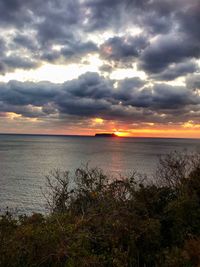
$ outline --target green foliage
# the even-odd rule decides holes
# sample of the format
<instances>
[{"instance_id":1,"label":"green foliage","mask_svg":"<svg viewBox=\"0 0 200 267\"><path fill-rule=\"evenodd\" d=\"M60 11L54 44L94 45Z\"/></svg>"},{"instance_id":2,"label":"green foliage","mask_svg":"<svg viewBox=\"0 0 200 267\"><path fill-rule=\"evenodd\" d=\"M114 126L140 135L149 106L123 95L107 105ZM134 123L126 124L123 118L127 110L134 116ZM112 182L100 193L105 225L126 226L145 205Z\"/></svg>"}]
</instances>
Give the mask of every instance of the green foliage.
<instances>
[{"instance_id":1,"label":"green foliage","mask_svg":"<svg viewBox=\"0 0 200 267\"><path fill-rule=\"evenodd\" d=\"M30 216L20 216L17 220L8 212L0 218L0 267L31 267L35 266L52 267L100 266L113 267L195 267L200 266L200 156L181 154L176 152L160 160L155 184L145 184L139 181L136 174L129 178L114 179L106 176L101 170L87 167L77 169L72 178L69 172L54 171L46 178L49 190L48 203L51 211L48 215L34 214Z\"/></svg>"}]
</instances>

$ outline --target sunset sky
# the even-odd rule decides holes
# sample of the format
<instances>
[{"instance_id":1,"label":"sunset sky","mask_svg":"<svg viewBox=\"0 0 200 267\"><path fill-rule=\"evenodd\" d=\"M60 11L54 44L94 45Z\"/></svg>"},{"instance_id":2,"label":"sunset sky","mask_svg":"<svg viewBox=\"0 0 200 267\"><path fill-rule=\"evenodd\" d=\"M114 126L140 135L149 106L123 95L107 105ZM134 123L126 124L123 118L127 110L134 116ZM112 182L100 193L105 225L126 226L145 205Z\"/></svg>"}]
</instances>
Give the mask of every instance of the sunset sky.
<instances>
[{"instance_id":1,"label":"sunset sky","mask_svg":"<svg viewBox=\"0 0 200 267\"><path fill-rule=\"evenodd\" d=\"M44 0L0 0L0 133L72 134L85 135L92 135L98 132L115 132L122 136L183 137L191 137L200 138L200 8L200 0Z\"/></svg>"}]
</instances>

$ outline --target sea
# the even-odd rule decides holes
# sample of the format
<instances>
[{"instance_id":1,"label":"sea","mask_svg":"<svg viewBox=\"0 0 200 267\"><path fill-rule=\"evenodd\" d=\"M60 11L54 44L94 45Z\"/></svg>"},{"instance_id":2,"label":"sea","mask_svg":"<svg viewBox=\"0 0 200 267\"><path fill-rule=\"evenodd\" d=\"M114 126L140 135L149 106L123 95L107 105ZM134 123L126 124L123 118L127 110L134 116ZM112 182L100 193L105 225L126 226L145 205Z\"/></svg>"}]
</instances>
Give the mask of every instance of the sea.
<instances>
[{"instance_id":1,"label":"sea","mask_svg":"<svg viewBox=\"0 0 200 267\"><path fill-rule=\"evenodd\" d=\"M108 175L112 177L129 176L135 171L152 177L155 171L159 161L159 157L175 151L186 152L200 152L200 139L185 139L163 138L119 138L76 136L57 136L0 134L0 214L8 210L17 214L39 212L43 213L48 211L47 207L46 192L47 187L46 182L46 176L53 170L58 169L63 171L68 170L72 175L76 168L84 166L87 164L91 167L96 167L100 168Z\"/></svg>"}]
</instances>

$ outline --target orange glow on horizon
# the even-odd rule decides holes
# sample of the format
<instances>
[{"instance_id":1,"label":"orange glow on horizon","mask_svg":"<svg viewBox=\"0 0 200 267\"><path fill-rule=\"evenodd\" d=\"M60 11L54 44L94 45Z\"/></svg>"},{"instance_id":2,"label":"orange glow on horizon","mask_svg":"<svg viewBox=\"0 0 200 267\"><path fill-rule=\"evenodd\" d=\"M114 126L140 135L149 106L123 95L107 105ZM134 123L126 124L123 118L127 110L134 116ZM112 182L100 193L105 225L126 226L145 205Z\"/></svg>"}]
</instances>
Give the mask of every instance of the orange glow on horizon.
<instances>
[{"instance_id":1,"label":"orange glow on horizon","mask_svg":"<svg viewBox=\"0 0 200 267\"><path fill-rule=\"evenodd\" d=\"M15 133L49 134L64 135L81 135L94 136L96 133L101 132L113 133L120 137L150 137L173 138L200 138L200 124L196 122L191 120L181 123L174 124L176 123L160 124L151 122L137 123L125 123L117 121L103 119L105 118L98 117L91 119L86 119L79 123L72 125L60 125L53 128L51 123L47 120L40 118L28 118L14 112L4 112L0 117L0 132ZM8 126L9 127L5 128L5 120Z\"/></svg>"},{"instance_id":2,"label":"orange glow on horizon","mask_svg":"<svg viewBox=\"0 0 200 267\"><path fill-rule=\"evenodd\" d=\"M128 133L119 131L114 131L114 134L120 137L124 137L128 136Z\"/></svg>"},{"instance_id":3,"label":"orange glow on horizon","mask_svg":"<svg viewBox=\"0 0 200 267\"><path fill-rule=\"evenodd\" d=\"M114 132L117 136L122 137L148 137L157 138L155 137L162 138L195 138L200 139L200 129L196 130L189 129L185 130L181 129L180 130L176 129L172 129L168 130L164 129L160 130L146 129L136 129L134 130L128 131L124 133L125 132ZM111 131L107 130L100 131L86 128L87 129L69 129L71 130L65 129L61 129L52 131L52 129L48 128L42 130L37 128L33 129L32 127L30 128L24 124L23 128L13 128L6 131L2 129L1 133L2 132L9 133L35 134L39 134L60 135L76 135L93 136L98 132L108 132L112 133L112 129Z\"/></svg>"},{"instance_id":4,"label":"orange glow on horizon","mask_svg":"<svg viewBox=\"0 0 200 267\"><path fill-rule=\"evenodd\" d=\"M123 126L118 129L114 128L113 127L114 122L108 122L104 121L103 124L99 123L96 124L96 126L101 126L100 128L96 127L90 127L88 124L88 127L82 128L81 129L77 127L77 128L72 129L69 131L66 129L59 129L59 131L57 131L57 134L64 134L69 135L67 134L78 135L84 135L93 136L98 132L104 132L113 133L120 137L148 137L157 138L155 137L162 138L200 138L200 127L187 127L187 128L182 125L160 125L152 124L152 127L149 123L149 126L145 127L144 126L139 124L133 128L130 128Z\"/></svg>"}]
</instances>

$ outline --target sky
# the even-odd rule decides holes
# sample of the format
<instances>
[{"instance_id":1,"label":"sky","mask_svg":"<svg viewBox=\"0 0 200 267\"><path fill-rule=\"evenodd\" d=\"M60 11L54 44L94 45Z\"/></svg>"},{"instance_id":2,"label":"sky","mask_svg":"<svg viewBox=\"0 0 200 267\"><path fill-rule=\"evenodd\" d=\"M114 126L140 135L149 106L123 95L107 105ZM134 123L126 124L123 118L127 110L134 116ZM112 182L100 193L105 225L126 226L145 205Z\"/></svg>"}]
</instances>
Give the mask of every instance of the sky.
<instances>
[{"instance_id":1,"label":"sky","mask_svg":"<svg viewBox=\"0 0 200 267\"><path fill-rule=\"evenodd\" d=\"M200 0L65 0L0 0L0 133L62 134L92 135L98 132L114 132L121 136L176 137L200 138L200 22Z\"/></svg>"}]
</instances>

